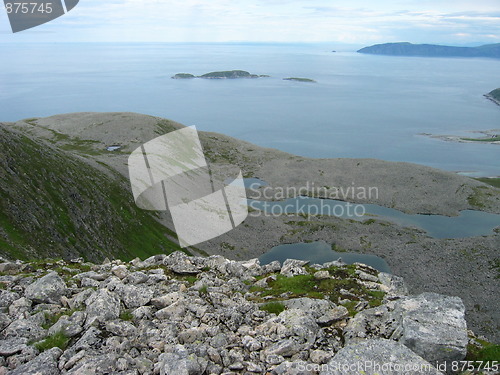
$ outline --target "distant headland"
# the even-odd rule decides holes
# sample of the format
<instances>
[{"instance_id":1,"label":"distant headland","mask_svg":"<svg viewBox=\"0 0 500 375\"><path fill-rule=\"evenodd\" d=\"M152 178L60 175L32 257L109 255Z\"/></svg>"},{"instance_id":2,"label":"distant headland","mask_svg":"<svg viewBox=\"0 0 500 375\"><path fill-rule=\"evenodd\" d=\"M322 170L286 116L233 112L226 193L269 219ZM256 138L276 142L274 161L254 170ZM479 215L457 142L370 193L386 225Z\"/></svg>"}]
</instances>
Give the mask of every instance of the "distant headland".
<instances>
[{"instance_id":1,"label":"distant headland","mask_svg":"<svg viewBox=\"0 0 500 375\"><path fill-rule=\"evenodd\" d=\"M494 90L484 95L484 96L492 101L498 105L500 105L500 88L498 88Z\"/></svg>"},{"instance_id":2,"label":"distant headland","mask_svg":"<svg viewBox=\"0 0 500 375\"><path fill-rule=\"evenodd\" d=\"M226 79L249 78L255 78L270 77L267 75L260 75L252 74L247 71L241 70L233 70L229 71L217 71L211 72L198 76L188 73L178 73L171 77L173 79L191 79L195 78L212 79Z\"/></svg>"},{"instance_id":3,"label":"distant headland","mask_svg":"<svg viewBox=\"0 0 500 375\"><path fill-rule=\"evenodd\" d=\"M400 43L393 43L379 44L363 48L357 51L358 53L382 55L401 56L412 56L435 57L479 57L500 58L500 43L496 44L490 44L477 47L460 47L439 45L427 44L414 44L406 42L402 42Z\"/></svg>"}]
</instances>

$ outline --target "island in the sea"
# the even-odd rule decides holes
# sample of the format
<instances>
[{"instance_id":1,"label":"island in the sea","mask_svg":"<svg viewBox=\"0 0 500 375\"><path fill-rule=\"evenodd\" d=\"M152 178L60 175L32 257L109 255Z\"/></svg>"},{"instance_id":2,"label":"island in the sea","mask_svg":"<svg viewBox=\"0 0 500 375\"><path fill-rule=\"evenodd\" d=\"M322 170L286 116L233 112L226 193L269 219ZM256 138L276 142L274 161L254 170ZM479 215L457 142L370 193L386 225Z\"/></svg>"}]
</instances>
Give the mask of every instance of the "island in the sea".
<instances>
[{"instance_id":1,"label":"island in the sea","mask_svg":"<svg viewBox=\"0 0 500 375\"><path fill-rule=\"evenodd\" d=\"M283 80L293 81L302 82L316 83L316 81L312 79L308 78L292 77L288 77L290 78L283 78Z\"/></svg>"},{"instance_id":2,"label":"island in the sea","mask_svg":"<svg viewBox=\"0 0 500 375\"><path fill-rule=\"evenodd\" d=\"M216 71L207 73L200 76L196 76L192 74L188 73L178 73L171 77L173 79L190 79L194 78L213 79L226 79L249 78L255 78L270 77L267 75L260 75L252 74L247 71L239 70L233 70L229 71Z\"/></svg>"},{"instance_id":3,"label":"island in the sea","mask_svg":"<svg viewBox=\"0 0 500 375\"><path fill-rule=\"evenodd\" d=\"M494 90L484 95L484 96L492 101L498 105L500 105L500 88L498 88Z\"/></svg>"},{"instance_id":4,"label":"island in the sea","mask_svg":"<svg viewBox=\"0 0 500 375\"><path fill-rule=\"evenodd\" d=\"M484 45L476 47L460 47L439 45L427 44L414 44L406 42L402 42L398 43L391 43L379 44L363 48L357 51L358 53L384 55L401 56L412 56L435 57L479 57L500 58L500 43Z\"/></svg>"}]
</instances>

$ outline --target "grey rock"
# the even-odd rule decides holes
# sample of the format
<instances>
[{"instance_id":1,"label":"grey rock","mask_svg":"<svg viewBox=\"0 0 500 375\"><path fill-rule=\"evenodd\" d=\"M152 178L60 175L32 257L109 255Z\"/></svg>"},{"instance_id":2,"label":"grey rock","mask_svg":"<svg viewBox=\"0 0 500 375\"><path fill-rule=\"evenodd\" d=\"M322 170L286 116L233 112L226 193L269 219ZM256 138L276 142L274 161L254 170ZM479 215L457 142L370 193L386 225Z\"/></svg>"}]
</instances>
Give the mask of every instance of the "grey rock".
<instances>
[{"instance_id":1,"label":"grey rock","mask_svg":"<svg viewBox=\"0 0 500 375\"><path fill-rule=\"evenodd\" d=\"M112 267L111 272L120 279L124 279L127 275L128 277L129 272L126 266L124 265L119 265Z\"/></svg>"},{"instance_id":2,"label":"grey rock","mask_svg":"<svg viewBox=\"0 0 500 375\"><path fill-rule=\"evenodd\" d=\"M339 351L335 355L328 363L327 367L322 369L319 375L350 375L354 373L361 373L367 375L399 375L403 374L414 375L436 375L441 374L436 368L402 344L395 341L384 339L368 339L359 342L350 344Z\"/></svg>"},{"instance_id":3,"label":"grey rock","mask_svg":"<svg viewBox=\"0 0 500 375\"><path fill-rule=\"evenodd\" d=\"M153 297L154 293L153 289L141 286L129 285L125 285L121 284L115 288L115 293L117 293L127 308L136 308L145 305L149 303Z\"/></svg>"},{"instance_id":4,"label":"grey rock","mask_svg":"<svg viewBox=\"0 0 500 375\"><path fill-rule=\"evenodd\" d=\"M276 375L315 375L315 373L310 365L303 361L295 361L291 362L289 361L285 361L278 366L272 370L271 374Z\"/></svg>"},{"instance_id":5,"label":"grey rock","mask_svg":"<svg viewBox=\"0 0 500 375\"><path fill-rule=\"evenodd\" d=\"M81 350L70 358L69 360L65 362L63 361L59 363L59 368L63 368L67 370L71 369L75 364L83 358L84 358L86 352L84 351L86 350Z\"/></svg>"},{"instance_id":6,"label":"grey rock","mask_svg":"<svg viewBox=\"0 0 500 375\"><path fill-rule=\"evenodd\" d=\"M312 350L310 353L309 359L314 363L318 364L322 364L326 363L332 358L333 354L333 353L329 351L319 350Z\"/></svg>"},{"instance_id":7,"label":"grey rock","mask_svg":"<svg viewBox=\"0 0 500 375\"><path fill-rule=\"evenodd\" d=\"M32 360L24 364L9 372L9 375L56 375L60 374L58 367L57 359L61 356L62 350L58 348L52 348L42 353Z\"/></svg>"},{"instance_id":8,"label":"grey rock","mask_svg":"<svg viewBox=\"0 0 500 375\"><path fill-rule=\"evenodd\" d=\"M90 278L85 277L83 278L82 278L80 282L80 286L83 288L92 287L96 287L96 288L100 286L100 282Z\"/></svg>"},{"instance_id":9,"label":"grey rock","mask_svg":"<svg viewBox=\"0 0 500 375\"><path fill-rule=\"evenodd\" d=\"M309 263L309 261L298 260L294 259L287 259L283 264L282 268L280 273L285 276L289 277L299 275L303 275L307 274L307 272L303 266Z\"/></svg>"},{"instance_id":10,"label":"grey rock","mask_svg":"<svg viewBox=\"0 0 500 375\"><path fill-rule=\"evenodd\" d=\"M148 280L149 276L143 272L139 271L135 272L133 272L128 275L125 280L127 283L136 285L139 284L144 283Z\"/></svg>"},{"instance_id":11,"label":"grey rock","mask_svg":"<svg viewBox=\"0 0 500 375\"><path fill-rule=\"evenodd\" d=\"M379 280L379 277L368 273L361 270L356 270L355 272L359 279L360 279L364 281L377 282L378 284Z\"/></svg>"},{"instance_id":12,"label":"grey rock","mask_svg":"<svg viewBox=\"0 0 500 375\"><path fill-rule=\"evenodd\" d=\"M25 291L25 296L33 301L37 303L50 303L59 304L61 296L63 296L67 291L67 287L64 281L56 272L51 272L36 281L28 286Z\"/></svg>"},{"instance_id":13,"label":"grey rock","mask_svg":"<svg viewBox=\"0 0 500 375\"><path fill-rule=\"evenodd\" d=\"M4 330L8 325L12 323L12 319L10 318L8 314L2 313L0 313L0 332Z\"/></svg>"},{"instance_id":14,"label":"grey rock","mask_svg":"<svg viewBox=\"0 0 500 375\"><path fill-rule=\"evenodd\" d=\"M83 325L85 321L86 315L83 311L76 311L70 316L62 315L55 324L50 327L48 331L48 335L54 334L58 332L62 332L68 337L73 337L77 335L83 331Z\"/></svg>"},{"instance_id":15,"label":"grey rock","mask_svg":"<svg viewBox=\"0 0 500 375\"><path fill-rule=\"evenodd\" d=\"M290 357L300 351L302 347L295 341L290 339L285 339L277 342L266 348L264 352L265 356L272 355L277 355L285 357Z\"/></svg>"},{"instance_id":16,"label":"grey rock","mask_svg":"<svg viewBox=\"0 0 500 375\"><path fill-rule=\"evenodd\" d=\"M106 326L106 331L107 331L117 336L130 336L135 335L137 331L136 327L132 324L128 322L119 320L114 320L106 323L105 328Z\"/></svg>"},{"instance_id":17,"label":"grey rock","mask_svg":"<svg viewBox=\"0 0 500 375\"><path fill-rule=\"evenodd\" d=\"M201 273L201 269L193 264L191 260L187 255L180 251L176 251L169 255L164 259L163 264L169 268L175 273L185 275L189 275Z\"/></svg>"},{"instance_id":18,"label":"grey rock","mask_svg":"<svg viewBox=\"0 0 500 375\"><path fill-rule=\"evenodd\" d=\"M32 305L32 301L26 298L27 297L22 297L17 300L13 301L10 305L8 309L9 315L15 318L22 316L26 312L30 311Z\"/></svg>"},{"instance_id":19,"label":"grey rock","mask_svg":"<svg viewBox=\"0 0 500 375\"><path fill-rule=\"evenodd\" d=\"M6 290L0 289L0 309L3 308L8 308L11 303L20 298L20 294L12 292Z\"/></svg>"},{"instance_id":20,"label":"grey rock","mask_svg":"<svg viewBox=\"0 0 500 375\"><path fill-rule=\"evenodd\" d=\"M156 312L155 315L158 319L165 320L172 320L170 321L178 320L182 320L184 314L186 310L186 307L182 300L180 300Z\"/></svg>"},{"instance_id":21,"label":"grey rock","mask_svg":"<svg viewBox=\"0 0 500 375\"><path fill-rule=\"evenodd\" d=\"M73 278L78 279L89 278L96 281L104 281L109 275L105 273L98 273L94 271L87 271L89 272L85 272L74 275Z\"/></svg>"},{"instance_id":22,"label":"grey rock","mask_svg":"<svg viewBox=\"0 0 500 375\"><path fill-rule=\"evenodd\" d=\"M90 298L86 301L87 309L86 308L87 317L85 325L88 326L94 323L94 321L104 322L108 320L118 319L120 312L120 301L116 294L105 289L100 289L91 295Z\"/></svg>"},{"instance_id":23,"label":"grey rock","mask_svg":"<svg viewBox=\"0 0 500 375\"><path fill-rule=\"evenodd\" d=\"M78 362L68 373L72 375L85 375L89 374L96 375L101 375L116 374L116 367L118 359L116 354L105 354L100 356L85 357Z\"/></svg>"},{"instance_id":24,"label":"grey rock","mask_svg":"<svg viewBox=\"0 0 500 375\"><path fill-rule=\"evenodd\" d=\"M335 307L334 303L328 300L322 299L315 299L304 297L302 298L297 298L286 300L282 302L287 308L292 309L298 309L302 311L314 315L312 316L316 319L325 314L330 310L331 310Z\"/></svg>"},{"instance_id":25,"label":"grey rock","mask_svg":"<svg viewBox=\"0 0 500 375\"><path fill-rule=\"evenodd\" d=\"M73 296L69 301L70 308L74 309L78 309L84 307L86 302L94 292L92 289L86 289L82 291Z\"/></svg>"},{"instance_id":26,"label":"grey rock","mask_svg":"<svg viewBox=\"0 0 500 375\"><path fill-rule=\"evenodd\" d=\"M46 336L46 330L41 327L34 317L30 317L27 319L17 319L12 322L2 333L5 338L20 337L27 338L28 340L32 340L37 341L41 339Z\"/></svg>"},{"instance_id":27,"label":"grey rock","mask_svg":"<svg viewBox=\"0 0 500 375\"><path fill-rule=\"evenodd\" d=\"M323 280L331 278L331 277L328 271L324 271L318 271L314 273L314 278L318 280Z\"/></svg>"},{"instance_id":28,"label":"grey rock","mask_svg":"<svg viewBox=\"0 0 500 375\"><path fill-rule=\"evenodd\" d=\"M330 325L335 322L345 319L349 316L349 312L347 308L343 306L340 306L342 305L334 307L334 308L327 311L321 316L317 318L316 322L320 325L324 326L325 325Z\"/></svg>"},{"instance_id":29,"label":"grey rock","mask_svg":"<svg viewBox=\"0 0 500 375\"><path fill-rule=\"evenodd\" d=\"M281 266L280 262L276 260L277 261L272 261L272 262L263 266L262 265L264 274L275 272L279 272L281 270Z\"/></svg>"},{"instance_id":30,"label":"grey rock","mask_svg":"<svg viewBox=\"0 0 500 375\"><path fill-rule=\"evenodd\" d=\"M344 329L344 339L347 344L358 340L362 340L370 338L398 338L401 332L401 315L398 313L394 313L394 304L385 304L374 308L366 309L356 314L356 316L350 319L347 325Z\"/></svg>"},{"instance_id":31,"label":"grey rock","mask_svg":"<svg viewBox=\"0 0 500 375\"><path fill-rule=\"evenodd\" d=\"M382 290L387 293L385 298L390 299L397 298L408 295L408 289L404 281L404 279L398 276L382 272L377 275L379 280L382 285Z\"/></svg>"},{"instance_id":32,"label":"grey rock","mask_svg":"<svg viewBox=\"0 0 500 375\"><path fill-rule=\"evenodd\" d=\"M24 350L27 346L28 339L27 338L19 337L15 337L5 340L0 340L0 355L3 356L9 356L20 352Z\"/></svg>"},{"instance_id":33,"label":"grey rock","mask_svg":"<svg viewBox=\"0 0 500 375\"><path fill-rule=\"evenodd\" d=\"M464 359L467 352L468 339L464 305L461 299L457 297L446 296L434 293L424 293L417 296L407 297L397 301L396 309L402 313L402 334L400 341L413 351L431 363L449 361L459 361Z\"/></svg>"}]
</instances>

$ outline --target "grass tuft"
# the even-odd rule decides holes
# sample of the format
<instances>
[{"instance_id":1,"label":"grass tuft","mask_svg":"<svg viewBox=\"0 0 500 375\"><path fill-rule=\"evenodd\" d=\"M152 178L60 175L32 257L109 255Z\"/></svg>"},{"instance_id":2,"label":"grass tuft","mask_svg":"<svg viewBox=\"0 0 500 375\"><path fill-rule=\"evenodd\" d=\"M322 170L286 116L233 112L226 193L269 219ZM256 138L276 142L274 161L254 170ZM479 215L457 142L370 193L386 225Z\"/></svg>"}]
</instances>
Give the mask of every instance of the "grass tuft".
<instances>
[{"instance_id":1,"label":"grass tuft","mask_svg":"<svg viewBox=\"0 0 500 375\"><path fill-rule=\"evenodd\" d=\"M285 310L285 307L283 303L279 302L268 302L261 306L260 305L260 310L267 311L265 312L272 313L278 315Z\"/></svg>"},{"instance_id":2,"label":"grass tuft","mask_svg":"<svg viewBox=\"0 0 500 375\"><path fill-rule=\"evenodd\" d=\"M60 348L61 350L65 350L67 347L69 342L69 338L62 332L57 332L52 335L48 336L47 338L42 341L38 342L34 345L38 350L42 352L49 349L56 347Z\"/></svg>"}]
</instances>

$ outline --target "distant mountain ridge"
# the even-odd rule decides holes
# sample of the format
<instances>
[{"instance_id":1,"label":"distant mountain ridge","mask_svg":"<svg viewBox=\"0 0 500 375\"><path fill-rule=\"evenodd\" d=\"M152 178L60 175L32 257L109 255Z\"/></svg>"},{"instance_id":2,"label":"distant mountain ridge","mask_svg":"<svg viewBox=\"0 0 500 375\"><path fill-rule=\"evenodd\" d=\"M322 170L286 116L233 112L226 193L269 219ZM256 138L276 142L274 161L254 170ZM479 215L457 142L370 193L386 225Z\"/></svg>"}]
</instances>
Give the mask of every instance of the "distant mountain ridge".
<instances>
[{"instance_id":1,"label":"distant mountain ridge","mask_svg":"<svg viewBox=\"0 0 500 375\"><path fill-rule=\"evenodd\" d=\"M496 44L490 44L477 47L461 47L427 44L414 44L407 42L402 42L398 43L391 43L379 44L363 48L357 51L359 53L383 55L402 56L414 56L437 57L479 57L500 58L500 43Z\"/></svg>"}]
</instances>

